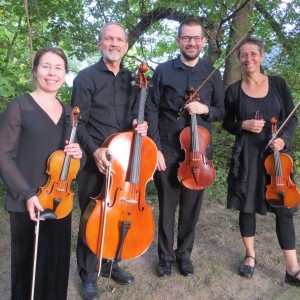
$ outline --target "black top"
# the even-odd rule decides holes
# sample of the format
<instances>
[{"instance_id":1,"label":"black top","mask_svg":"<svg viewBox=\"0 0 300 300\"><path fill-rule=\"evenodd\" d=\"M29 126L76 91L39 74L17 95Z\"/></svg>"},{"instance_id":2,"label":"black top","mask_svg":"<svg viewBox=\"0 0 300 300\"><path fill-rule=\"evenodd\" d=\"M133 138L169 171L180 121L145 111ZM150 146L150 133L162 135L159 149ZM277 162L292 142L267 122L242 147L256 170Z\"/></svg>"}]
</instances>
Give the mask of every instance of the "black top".
<instances>
[{"instance_id":1,"label":"black top","mask_svg":"<svg viewBox=\"0 0 300 300\"><path fill-rule=\"evenodd\" d=\"M44 110L43 110L29 94L25 94L16 98L9 103L0 120L0 168L1 176L7 187L7 193L5 207L8 211L22 212L26 211L25 201L37 194L38 188L46 183L48 177L46 173L48 156L53 152L64 147L64 142L68 137L71 131L65 129L65 115L71 113L71 107L63 105L63 112L57 124L56 125Z\"/></svg>"},{"instance_id":2,"label":"black top","mask_svg":"<svg viewBox=\"0 0 300 300\"><path fill-rule=\"evenodd\" d=\"M264 162L266 155L270 152L263 152L268 142L272 137L270 119L274 117L279 120L279 125L285 120L294 107L291 95L285 81L279 77L271 76L269 79L269 89L266 97L260 98L255 98L247 96L241 88L241 80L227 87L225 100L226 114L223 125L226 130L236 135L235 145L233 151L228 179L228 186L227 207L249 213L256 213L265 214L273 209L267 205L265 200L266 172L264 166ZM241 128L243 120L253 119L256 111L260 112L261 116L266 122L262 132L258 134L246 131ZM292 138L297 126L297 117L293 116L283 131L280 136L285 142L285 147L283 151L292 154L290 145Z\"/></svg>"},{"instance_id":3,"label":"black top","mask_svg":"<svg viewBox=\"0 0 300 300\"><path fill-rule=\"evenodd\" d=\"M106 66L102 58L98 63L79 72L78 76L74 80L72 96L72 107L79 106L81 113L81 121L78 127L78 138L81 145L89 157L94 153L96 149L100 147L106 138L112 134L132 129L132 121L137 115L138 106L136 101L137 97L137 88L132 86L132 74L127 70L121 67L120 72L115 76Z\"/></svg>"},{"instance_id":4,"label":"black top","mask_svg":"<svg viewBox=\"0 0 300 300\"><path fill-rule=\"evenodd\" d=\"M183 128L191 125L191 117L187 112L177 121L178 113L186 101L185 96L189 87L198 88L214 69L200 58L195 67L191 68L182 63L179 57L175 59L158 65L154 74L152 84L149 90L148 100L146 101L145 116L149 126L148 133L150 137L154 140L159 150L163 150L174 156L180 156L180 147L179 135ZM219 70L214 75L200 92L201 102L209 106L209 115L197 115L197 124L206 128L211 131L211 122L223 120L224 112L224 89ZM211 160L212 151L208 155Z\"/></svg>"}]
</instances>

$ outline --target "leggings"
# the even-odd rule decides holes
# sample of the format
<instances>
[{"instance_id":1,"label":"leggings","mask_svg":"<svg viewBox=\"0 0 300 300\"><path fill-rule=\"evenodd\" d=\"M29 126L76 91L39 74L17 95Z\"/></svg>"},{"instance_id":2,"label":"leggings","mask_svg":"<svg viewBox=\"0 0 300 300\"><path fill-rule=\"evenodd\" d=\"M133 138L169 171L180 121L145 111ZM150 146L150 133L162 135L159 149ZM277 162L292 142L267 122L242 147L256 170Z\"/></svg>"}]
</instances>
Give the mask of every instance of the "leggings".
<instances>
[{"instance_id":1,"label":"leggings","mask_svg":"<svg viewBox=\"0 0 300 300\"><path fill-rule=\"evenodd\" d=\"M296 240L295 235L295 230L293 220L293 214L282 214L276 213L276 232L279 244L282 250L293 250L296 248L295 241ZM255 213L246 213L240 212L239 219L239 225L242 238L243 237L250 237L255 236L256 228L256 218Z\"/></svg>"}]
</instances>

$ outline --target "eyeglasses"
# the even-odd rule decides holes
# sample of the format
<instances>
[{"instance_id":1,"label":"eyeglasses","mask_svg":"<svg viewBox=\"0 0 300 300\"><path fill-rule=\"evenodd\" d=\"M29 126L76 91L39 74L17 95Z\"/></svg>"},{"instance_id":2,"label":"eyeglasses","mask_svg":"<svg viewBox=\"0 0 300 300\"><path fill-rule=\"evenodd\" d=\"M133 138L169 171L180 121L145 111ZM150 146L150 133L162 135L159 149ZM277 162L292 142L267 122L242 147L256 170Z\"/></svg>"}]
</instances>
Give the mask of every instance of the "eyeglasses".
<instances>
[{"instance_id":1,"label":"eyeglasses","mask_svg":"<svg viewBox=\"0 0 300 300\"><path fill-rule=\"evenodd\" d=\"M197 36L181 36L180 38L183 42L187 43L191 41L192 39L197 43L202 42L204 38L205 37Z\"/></svg>"}]
</instances>

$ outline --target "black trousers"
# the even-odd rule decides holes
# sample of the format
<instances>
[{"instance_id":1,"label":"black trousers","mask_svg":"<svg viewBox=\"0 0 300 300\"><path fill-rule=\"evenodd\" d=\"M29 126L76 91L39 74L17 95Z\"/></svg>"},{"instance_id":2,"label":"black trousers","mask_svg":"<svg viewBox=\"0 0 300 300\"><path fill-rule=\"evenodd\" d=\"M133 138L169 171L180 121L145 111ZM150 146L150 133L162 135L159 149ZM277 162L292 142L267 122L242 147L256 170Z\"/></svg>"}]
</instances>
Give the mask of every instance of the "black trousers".
<instances>
[{"instance_id":1,"label":"black trousers","mask_svg":"<svg viewBox=\"0 0 300 300\"><path fill-rule=\"evenodd\" d=\"M53 299L62 300L67 299L68 282L70 258L71 230L71 214L63 219L40 221L40 225L37 260L34 299L53 300ZM35 231L35 222L31 221L27 212L10 212L11 238L11 300L29 300L31 297L31 290L33 270L33 266Z\"/></svg>"},{"instance_id":2,"label":"black trousers","mask_svg":"<svg viewBox=\"0 0 300 300\"><path fill-rule=\"evenodd\" d=\"M294 224L293 220L294 214L290 213L275 213L276 217L276 233L278 240L280 246L282 250L292 250L296 249L296 237ZM240 212L239 217L239 223L241 235L243 237L250 237L255 236L256 230L256 217L255 213L246 213Z\"/></svg>"},{"instance_id":3,"label":"black trousers","mask_svg":"<svg viewBox=\"0 0 300 300\"><path fill-rule=\"evenodd\" d=\"M158 239L158 254L160 260L173 261L175 257L179 258L190 258L193 247L195 235L195 228L198 221L200 212L203 195L203 191L198 191L187 189L180 184L177 178L177 171L179 164L179 158L174 157L166 153L164 153L167 169L164 171L156 171L154 177L155 184L158 190L159 208ZM175 212L179 204L177 248L173 251L174 241Z\"/></svg>"},{"instance_id":4,"label":"black trousers","mask_svg":"<svg viewBox=\"0 0 300 300\"><path fill-rule=\"evenodd\" d=\"M87 160L85 167L79 171L77 178L78 184L78 195L81 214L83 214L87 207L90 202L90 197L95 197L99 195L104 181L104 176L100 172L97 167L93 159L92 158ZM78 238L76 253L77 255L77 261L79 276L83 282L92 281L96 281L98 273L96 268L98 259L96 255L88 248L79 235Z\"/></svg>"}]
</instances>

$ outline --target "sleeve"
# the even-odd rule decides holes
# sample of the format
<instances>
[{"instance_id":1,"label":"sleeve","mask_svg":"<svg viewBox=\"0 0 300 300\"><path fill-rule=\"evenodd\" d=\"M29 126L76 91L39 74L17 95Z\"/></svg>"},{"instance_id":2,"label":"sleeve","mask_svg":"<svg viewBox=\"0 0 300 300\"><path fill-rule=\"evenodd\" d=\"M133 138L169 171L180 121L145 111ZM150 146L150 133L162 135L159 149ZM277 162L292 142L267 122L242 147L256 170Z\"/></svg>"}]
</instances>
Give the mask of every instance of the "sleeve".
<instances>
[{"instance_id":1,"label":"sleeve","mask_svg":"<svg viewBox=\"0 0 300 300\"><path fill-rule=\"evenodd\" d=\"M209 113L206 118L204 115L204 120L211 122L215 122L223 120L225 114L224 103L224 88L220 72L218 70L215 77L214 75L214 81L213 86L214 84L214 90L211 96L211 101L209 107Z\"/></svg>"},{"instance_id":2,"label":"sleeve","mask_svg":"<svg viewBox=\"0 0 300 300\"><path fill-rule=\"evenodd\" d=\"M90 135L86 127L88 122L91 108L91 104L93 95L93 89L92 87L93 81L87 73L80 72L74 80L72 93L71 102L72 107L79 106L81 118L78 125L77 134L78 140L83 149L87 155L92 155L99 146L95 143L93 139Z\"/></svg>"},{"instance_id":3,"label":"sleeve","mask_svg":"<svg viewBox=\"0 0 300 300\"><path fill-rule=\"evenodd\" d=\"M0 120L0 170L1 176L3 180L6 185L9 192L13 197L15 199L19 201L23 201L28 199L37 194L34 187L30 186L24 177L16 162L17 160L17 154L19 142L22 130L21 118L20 111L20 107L17 101L12 101L8 106L4 112Z\"/></svg>"},{"instance_id":4,"label":"sleeve","mask_svg":"<svg viewBox=\"0 0 300 300\"><path fill-rule=\"evenodd\" d=\"M237 116L236 107L237 109L237 104L235 103L239 103L239 94L236 83L235 85L231 85L226 89L225 96L225 116L223 122L223 128L229 132L230 133L236 135L238 135L242 133L242 121L237 119L236 114Z\"/></svg>"},{"instance_id":5,"label":"sleeve","mask_svg":"<svg viewBox=\"0 0 300 300\"><path fill-rule=\"evenodd\" d=\"M145 107L145 119L148 123L148 135L155 143L159 151L160 149L161 151L161 143L160 139L158 121L159 123L159 110L160 100L162 92L160 87L161 75L160 71L159 70L159 66L158 66L155 71L150 85L147 99Z\"/></svg>"},{"instance_id":6,"label":"sleeve","mask_svg":"<svg viewBox=\"0 0 300 300\"><path fill-rule=\"evenodd\" d=\"M294 105L292 96L290 91L284 79L280 77L277 77L278 86L284 106L285 114L286 114L285 118L287 118L291 113L294 108ZM296 130L298 124L298 120L297 115L295 112L291 117L290 119L287 123L279 137L283 139L287 148L291 148L291 143Z\"/></svg>"}]
</instances>

